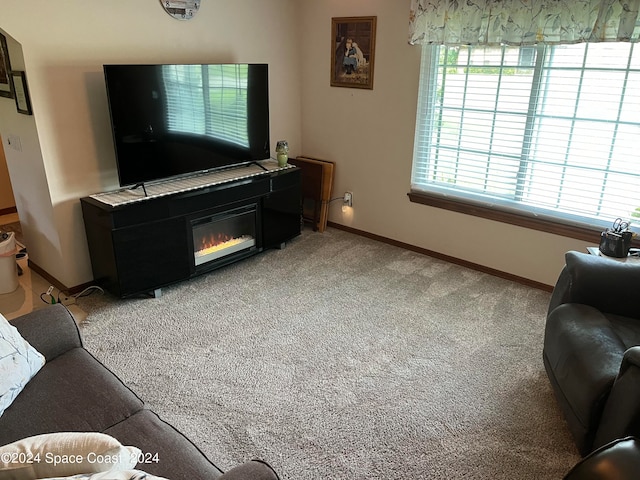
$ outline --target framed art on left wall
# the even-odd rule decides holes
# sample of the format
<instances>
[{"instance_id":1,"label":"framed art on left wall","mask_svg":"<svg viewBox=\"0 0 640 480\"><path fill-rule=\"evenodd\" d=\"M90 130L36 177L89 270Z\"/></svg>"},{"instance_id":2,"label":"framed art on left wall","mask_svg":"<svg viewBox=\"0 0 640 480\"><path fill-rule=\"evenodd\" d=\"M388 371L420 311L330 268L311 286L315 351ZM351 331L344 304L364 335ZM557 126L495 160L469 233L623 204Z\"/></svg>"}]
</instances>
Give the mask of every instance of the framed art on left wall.
<instances>
[{"instance_id":1,"label":"framed art on left wall","mask_svg":"<svg viewBox=\"0 0 640 480\"><path fill-rule=\"evenodd\" d=\"M11 69L6 38L3 34L0 33L0 96L2 97L13 98L13 92L10 74Z\"/></svg>"},{"instance_id":2,"label":"framed art on left wall","mask_svg":"<svg viewBox=\"0 0 640 480\"><path fill-rule=\"evenodd\" d=\"M24 71L11 71L10 75L14 91L15 100L17 111L22 114L28 115L32 115L32 108L26 79L26 75Z\"/></svg>"}]
</instances>

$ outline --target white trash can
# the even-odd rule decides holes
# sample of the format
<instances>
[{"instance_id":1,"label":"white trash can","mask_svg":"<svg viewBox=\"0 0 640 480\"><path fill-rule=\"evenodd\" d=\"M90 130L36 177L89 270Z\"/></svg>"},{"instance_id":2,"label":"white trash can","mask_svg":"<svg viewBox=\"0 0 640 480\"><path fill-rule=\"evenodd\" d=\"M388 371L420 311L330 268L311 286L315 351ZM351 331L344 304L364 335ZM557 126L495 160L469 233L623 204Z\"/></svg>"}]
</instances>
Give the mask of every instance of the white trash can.
<instances>
[{"instance_id":1,"label":"white trash can","mask_svg":"<svg viewBox=\"0 0 640 480\"><path fill-rule=\"evenodd\" d=\"M0 294L10 293L16 290L19 284L16 258L17 248L16 250L15 232L4 232L0 234Z\"/></svg>"}]
</instances>

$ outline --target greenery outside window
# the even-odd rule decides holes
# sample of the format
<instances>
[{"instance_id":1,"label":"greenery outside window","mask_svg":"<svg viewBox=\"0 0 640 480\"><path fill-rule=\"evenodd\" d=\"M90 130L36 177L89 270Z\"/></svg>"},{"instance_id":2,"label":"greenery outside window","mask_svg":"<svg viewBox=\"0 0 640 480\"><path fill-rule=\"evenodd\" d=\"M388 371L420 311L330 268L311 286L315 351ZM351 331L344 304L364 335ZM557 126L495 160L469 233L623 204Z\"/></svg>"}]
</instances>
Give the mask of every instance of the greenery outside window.
<instances>
[{"instance_id":1,"label":"greenery outside window","mask_svg":"<svg viewBox=\"0 0 640 480\"><path fill-rule=\"evenodd\" d=\"M633 43L605 42L531 47L473 47L423 46L423 55L410 196L412 200L562 234L573 234L566 229L589 230L589 238L593 240L592 231L606 228L618 217L628 220L640 215L640 160L638 156L640 136L640 48Z\"/></svg>"}]
</instances>

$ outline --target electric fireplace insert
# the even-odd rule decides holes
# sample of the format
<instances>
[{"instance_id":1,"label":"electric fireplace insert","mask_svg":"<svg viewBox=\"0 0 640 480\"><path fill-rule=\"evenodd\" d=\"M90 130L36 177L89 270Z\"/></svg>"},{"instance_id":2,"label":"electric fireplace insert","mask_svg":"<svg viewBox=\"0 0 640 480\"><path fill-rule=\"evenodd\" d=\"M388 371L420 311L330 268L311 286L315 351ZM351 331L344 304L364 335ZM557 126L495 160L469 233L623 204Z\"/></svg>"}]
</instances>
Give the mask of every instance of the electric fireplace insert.
<instances>
[{"instance_id":1,"label":"electric fireplace insert","mask_svg":"<svg viewBox=\"0 0 640 480\"><path fill-rule=\"evenodd\" d=\"M257 249L257 207L255 203L213 215L198 218L191 220L194 263L196 270L208 269L246 255L251 254Z\"/></svg>"}]
</instances>

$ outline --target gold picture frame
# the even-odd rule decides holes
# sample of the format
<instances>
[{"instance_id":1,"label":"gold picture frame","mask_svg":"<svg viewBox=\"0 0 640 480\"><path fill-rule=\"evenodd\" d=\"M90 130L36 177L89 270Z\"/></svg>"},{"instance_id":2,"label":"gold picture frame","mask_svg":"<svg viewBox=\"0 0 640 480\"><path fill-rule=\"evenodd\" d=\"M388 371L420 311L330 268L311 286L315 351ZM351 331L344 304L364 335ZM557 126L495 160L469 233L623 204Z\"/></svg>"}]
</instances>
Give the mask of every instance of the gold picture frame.
<instances>
[{"instance_id":1,"label":"gold picture frame","mask_svg":"<svg viewBox=\"0 0 640 480\"><path fill-rule=\"evenodd\" d=\"M375 41L377 17L373 16L366 17L332 17L331 42L331 86L354 88L373 89L374 64L375 56Z\"/></svg>"},{"instance_id":2,"label":"gold picture frame","mask_svg":"<svg viewBox=\"0 0 640 480\"><path fill-rule=\"evenodd\" d=\"M3 34L0 33L0 97L14 98L12 84L10 76L11 68L6 38Z\"/></svg>"}]
</instances>

